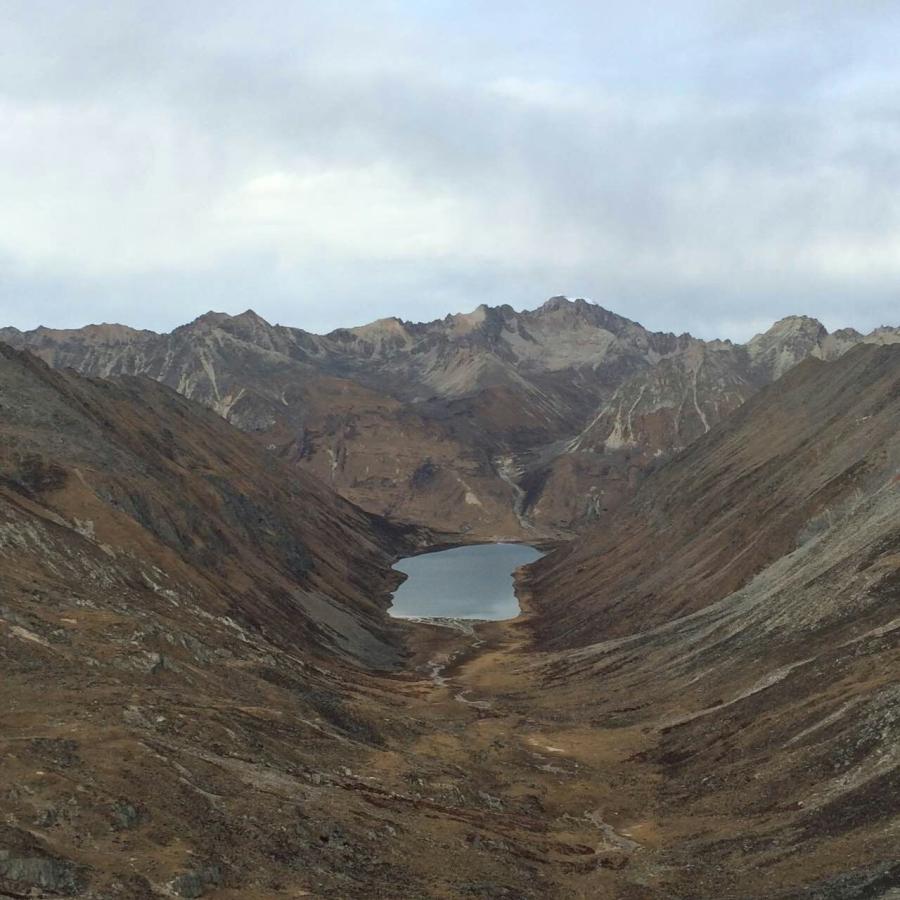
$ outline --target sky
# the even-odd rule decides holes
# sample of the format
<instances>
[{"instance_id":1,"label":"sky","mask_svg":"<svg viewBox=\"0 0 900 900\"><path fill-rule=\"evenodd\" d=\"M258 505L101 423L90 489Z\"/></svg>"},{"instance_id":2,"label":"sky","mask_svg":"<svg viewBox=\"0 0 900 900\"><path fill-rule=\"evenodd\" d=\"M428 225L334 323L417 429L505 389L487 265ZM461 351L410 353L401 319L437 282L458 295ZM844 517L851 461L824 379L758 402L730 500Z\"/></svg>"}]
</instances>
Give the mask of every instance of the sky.
<instances>
[{"instance_id":1,"label":"sky","mask_svg":"<svg viewBox=\"0 0 900 900\"><path fill-rule=\"evenodd\" d=\"M252 3L223 0L0 0L0 325L72 327L105 320L166 331L211 309L237 313L251 307L268 320L321 332L392 315L419 322L489 304L531 309L553 295L585 297L653 328L743 340L787 314L815 315L829 327L900 324L900 8L896 0L647 0L643 3L512 0L256 0Z\"/></svg>"}]
</instances>

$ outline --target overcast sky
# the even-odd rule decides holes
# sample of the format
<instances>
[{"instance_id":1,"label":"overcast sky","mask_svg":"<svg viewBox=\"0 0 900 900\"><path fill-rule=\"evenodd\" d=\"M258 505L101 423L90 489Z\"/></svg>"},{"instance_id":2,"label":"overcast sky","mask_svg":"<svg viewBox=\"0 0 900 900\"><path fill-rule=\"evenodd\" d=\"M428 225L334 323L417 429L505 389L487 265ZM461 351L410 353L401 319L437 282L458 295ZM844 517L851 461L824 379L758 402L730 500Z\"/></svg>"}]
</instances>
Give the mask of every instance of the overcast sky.
<instances>
[{"instance_id":1,"label":"overcast sky","mask_svg":"<svg viewBox=\"0 0 900 900\"><path fill-rule=\"evenodd\" d=\"M650 0L642 3L511 0L243 0L67 0L0 0L0 325L69 327L102 320L167 330L209 309L238 312L251 307L269 320L320 331L392 315L420 321L490 303L532 308L552 294L587 297L654 328L743 339L789 312L816 315L828 326L900 324L900 4L894 0Z\"/></svg>"}]
</instances>

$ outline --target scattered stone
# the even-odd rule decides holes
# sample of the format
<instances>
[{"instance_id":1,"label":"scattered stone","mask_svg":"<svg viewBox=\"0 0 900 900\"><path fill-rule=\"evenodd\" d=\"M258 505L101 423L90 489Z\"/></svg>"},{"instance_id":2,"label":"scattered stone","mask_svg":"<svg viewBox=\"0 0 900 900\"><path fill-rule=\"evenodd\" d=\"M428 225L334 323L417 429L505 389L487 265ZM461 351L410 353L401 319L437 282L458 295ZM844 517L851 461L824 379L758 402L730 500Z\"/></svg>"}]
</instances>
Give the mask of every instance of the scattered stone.
<instances>
[{"instance_id":1,"label":"scattered stone","mask_svg":"<svg viewBox=\"0 0 900 900\"><path fill-rule=\"evenodd\" d=\"M116 826L121 829L131 829L136 827L147 819L147 812L141 807L137 807L123 799L121 799L114 804L112 812L114 821Z\"/></svg>"}]
</instances>

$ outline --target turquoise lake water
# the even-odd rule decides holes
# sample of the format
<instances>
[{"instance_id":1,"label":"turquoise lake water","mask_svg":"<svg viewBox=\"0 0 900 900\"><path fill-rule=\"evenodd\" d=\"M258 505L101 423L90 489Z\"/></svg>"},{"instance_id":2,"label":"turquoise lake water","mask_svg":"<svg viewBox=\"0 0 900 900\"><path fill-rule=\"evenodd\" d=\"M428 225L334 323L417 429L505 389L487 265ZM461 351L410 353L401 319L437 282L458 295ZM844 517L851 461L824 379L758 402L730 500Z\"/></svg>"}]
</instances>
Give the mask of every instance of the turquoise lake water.
<instances>
[{"instance_id":1,"label":"turquoise lake water","mask_svg":"<svg viewBox=\"0 0 900 900\"><path fill-rule=\"evenodd\" d=\"M395 593L390 614L396 617L443 617L500 620L516 617L520 610L513 588L512 572L520 566L534 561L542 556L541 552L527 545L498 543L454 548L402 559L393 567L409 576Z\"/></svg>"}]
</instances>

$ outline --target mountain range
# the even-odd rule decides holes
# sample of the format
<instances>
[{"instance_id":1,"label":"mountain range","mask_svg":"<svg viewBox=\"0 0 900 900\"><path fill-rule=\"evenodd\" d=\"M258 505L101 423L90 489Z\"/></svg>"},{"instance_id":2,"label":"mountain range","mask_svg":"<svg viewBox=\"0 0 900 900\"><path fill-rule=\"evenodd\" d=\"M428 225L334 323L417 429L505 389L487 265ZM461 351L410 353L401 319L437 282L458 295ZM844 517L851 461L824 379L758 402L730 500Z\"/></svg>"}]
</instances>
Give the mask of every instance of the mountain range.
<instances>
[{"instance_id":1,"label":"mountain range","mask_svg":"<svg viewBox=\"0 0 900 900\"><path fill-rule=\"evenodd\" d=\"M743 345L656 332L586 301L554 297L534 311L517 312L508 306L488 307L419 325L392 318L323 335L269 323L251 311L235 316L211 312L165 335L106 324L73 330L0 331L0 340L30 351L54 366L101 378L123 374L148 376L207 406L261 442L274 456L313 473L351 501L374 513L476 538L566 536L617 508L650 469L703 434L755 392L808 356L833 360L858 343L886 344L900 341L900 329L884 327L865 335L848 328L830 334L814 319L790 316Z\"/></svg>"}]
</instances>

